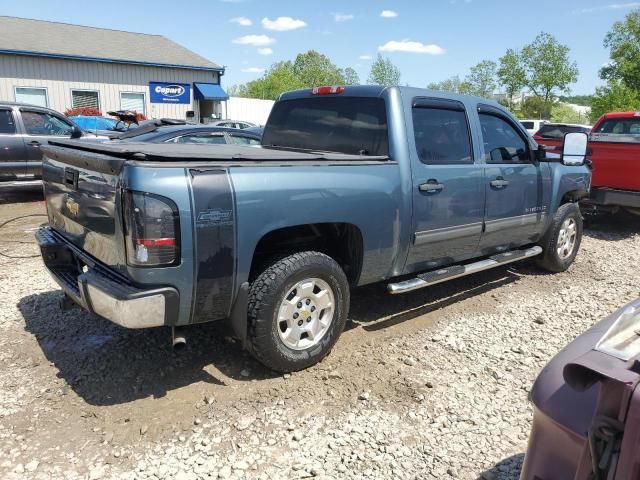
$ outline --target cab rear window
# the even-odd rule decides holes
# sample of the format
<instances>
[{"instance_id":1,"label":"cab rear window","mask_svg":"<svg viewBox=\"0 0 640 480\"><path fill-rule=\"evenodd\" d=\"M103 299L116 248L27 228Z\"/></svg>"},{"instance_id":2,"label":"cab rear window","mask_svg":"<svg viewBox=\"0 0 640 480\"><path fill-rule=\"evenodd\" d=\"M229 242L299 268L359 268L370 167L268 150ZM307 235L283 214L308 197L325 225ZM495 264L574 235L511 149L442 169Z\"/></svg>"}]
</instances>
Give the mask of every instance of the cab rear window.
<instances>
[{"instance_id":1,"label":"cab rear window","mask_svg":"<svg viewBox=\"0 0 640 480\"><path fill-rule=\"evenodd\" d=\"M623 135L640 135L640 118L622 118L620 119L613 119L605 120L598 128L596 133L618 134Z\"/></svg>"},{"instance_id":2,"label":"cab rear window","mask_svg":"<svg viewBox=\"0 0 640 480\"><path fill-rule=\"evenodd\" d=\"M274 106L264 131L262 142L263 146L281 147L311 151L318 151L371 156L388 156L389 151L388 144L386 107L383 99L363 97L318 97L278 101Z\"/></svg>"},{"instance_id":3,"label":"cab rear window","mask_svg":"<svg viewBox=\"0 0 640 480\"><path fill-rule=\"evenodd\" d=\"M588 133L589 129L585 127L565 125L545 125L540 128L536 135L542 138L551 139L558 139L562 140L567 133Z\"/></svg>"}]
</instances>

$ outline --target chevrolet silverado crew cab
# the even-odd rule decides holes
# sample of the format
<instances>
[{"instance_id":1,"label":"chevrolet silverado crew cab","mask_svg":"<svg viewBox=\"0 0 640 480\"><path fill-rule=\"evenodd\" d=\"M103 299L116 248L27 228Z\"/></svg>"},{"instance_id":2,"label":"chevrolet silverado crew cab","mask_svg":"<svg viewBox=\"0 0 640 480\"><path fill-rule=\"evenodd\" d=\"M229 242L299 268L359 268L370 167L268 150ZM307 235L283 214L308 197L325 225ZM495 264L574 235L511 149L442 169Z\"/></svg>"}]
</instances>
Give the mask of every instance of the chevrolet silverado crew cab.
<instances>
[{"instance_id":1,"label":"chevrolet silverado crew cab","mask_svg":"<svg viewBox=\"0 0 640 480\"><path fill-rule=\"evenodd\" d=\"M399 294L519 260L537 257L542 267L553 272L565 271L573 262L581 243L582 219L576 202L588 195L590 172L585 165L586 134L567 134L562 157L549 158L514 117L494 101L404 87L355 86L351 87L320 87L283 94L273 107L259 148L236 145L199 145L60 141L45 148L44 179L49 222L37 235L45 264L70 299L91 312L129 328L171 326L177 341L187 325L227 319L244 345L260 362L277 371L292 371L313 365L329 352L346 324L351 287L385 281L391 294Z\"/></svg>"},{"instance_id":2,"label":"chevrolet silverado crew cab","mask_svg":"<svg viewBox=\"0 0 640 480\"><path fill-rule=\"evenodd\" d=\"M640 112L616 112L603 115L596 123L592 130L589 141L590 158L593 168L592 187L590 197L583 202L584 206L591 209L614 212L621 208L631 213L640 214Z\"/></svg>"}]
</instances>

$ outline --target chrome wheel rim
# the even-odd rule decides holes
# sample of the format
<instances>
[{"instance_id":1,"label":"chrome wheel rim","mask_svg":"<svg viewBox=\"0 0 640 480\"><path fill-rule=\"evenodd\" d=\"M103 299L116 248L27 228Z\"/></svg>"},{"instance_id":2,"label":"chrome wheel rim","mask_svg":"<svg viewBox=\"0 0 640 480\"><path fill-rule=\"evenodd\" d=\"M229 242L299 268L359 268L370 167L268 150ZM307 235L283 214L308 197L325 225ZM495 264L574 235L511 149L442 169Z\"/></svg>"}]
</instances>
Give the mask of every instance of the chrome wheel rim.
<instances>
[{"instance_id":1,"label":"chrome wheel rim","mask_svg":"<svg viewBox=\"0 0 640 480\"><path fill-rule=\"evenodd\" d=\"M575 248L577 236L577 225L575 219L571 218L568 218L564 220L559 233L557 243L557 252L559 257L563 260L571 256Z\"/></svg>"},{"instance_id":2,"label":"chrome wheel rim","mask_svg":"<svg viewBox=\"0 0 640 480\"><path fill-rule=\"evenodd\" d=\"M303 350L317 345L325 335L332 323L335 309L334 294L328 283L318 278L309 278L296 283L286 294L279 307L276 327L281 341L289 348L295 350Z\"/></svg>"}]
</instances>

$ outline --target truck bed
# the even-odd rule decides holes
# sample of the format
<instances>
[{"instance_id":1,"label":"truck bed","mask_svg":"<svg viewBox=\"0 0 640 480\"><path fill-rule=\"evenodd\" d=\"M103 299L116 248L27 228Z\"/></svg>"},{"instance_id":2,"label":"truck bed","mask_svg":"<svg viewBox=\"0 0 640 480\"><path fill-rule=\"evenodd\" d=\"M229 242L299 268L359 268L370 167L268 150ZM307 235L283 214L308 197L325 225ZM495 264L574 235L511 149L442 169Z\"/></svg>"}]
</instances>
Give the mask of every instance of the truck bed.
<instances>
[{"instance_id":1,"label":"truck bed","mask_svg":"<svg viewBox=\"0 0 640 480\"><path fill-rule=\"evenodd\" d=\"M275 163L327 162L340 164L389 162L389 156L370 156L325 152L305 152L274 148L239 145L211 145L164 143L159 144L139 142L115 142L89 143L71 140L50 141L50 147L43 147L45 153L56 155L63 154L67 163L76 161L80 166L92 169L114 168L122 162L114 159L151 162L189 162L189 166L199 163L234 166L262 164L267 161L271 167ZM76 152L94 153L100 155L100 161L94 165L91 155L80 154ZM113 157L110 165L104 166L104 156ZM75 151L72 155L64 154L65 151ZM106 173L114 173L112 169Z\"/></svg>"}]
</instances>

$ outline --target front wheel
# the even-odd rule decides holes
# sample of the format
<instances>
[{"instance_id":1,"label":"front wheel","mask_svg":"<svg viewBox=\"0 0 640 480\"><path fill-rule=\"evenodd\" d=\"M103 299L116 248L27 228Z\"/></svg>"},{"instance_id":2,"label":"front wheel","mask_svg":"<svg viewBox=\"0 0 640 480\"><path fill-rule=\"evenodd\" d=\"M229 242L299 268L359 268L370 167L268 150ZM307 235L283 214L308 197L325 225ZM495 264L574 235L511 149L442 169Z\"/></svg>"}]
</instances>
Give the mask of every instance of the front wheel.
<instances>
[{"instance_id":1,"label":"front wheel","mask_svg":"<svg viewBox=\"0 0 640 480\"><path fill-rule=\"evenodd\" d=\"M551 272L561 272L567 270L574 261L579 249L581 243L583 230L583 222L581 213L579 208L576 204L570 203L561 206L557 211L550 226L548 231L543 238L541 245L543 249L542 257L538 263L543 268Z\"/></svg>"},{"instance_id":2,"label":"front wheel","mask_svg":"<svg viewBox=\"0 0 640 480\"><path fill-rule=\"evenodd\" d=\"M294 254L281 259L262 272L251 285L248 306L249 329L248 333L249 349L255 358L269 368L282 372L298 371L317 363L329 353L345 326L349 307L349 288L346 276L340 266L330 257L321 253L308 251Z\"/></svg>"}]
</instances>

